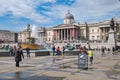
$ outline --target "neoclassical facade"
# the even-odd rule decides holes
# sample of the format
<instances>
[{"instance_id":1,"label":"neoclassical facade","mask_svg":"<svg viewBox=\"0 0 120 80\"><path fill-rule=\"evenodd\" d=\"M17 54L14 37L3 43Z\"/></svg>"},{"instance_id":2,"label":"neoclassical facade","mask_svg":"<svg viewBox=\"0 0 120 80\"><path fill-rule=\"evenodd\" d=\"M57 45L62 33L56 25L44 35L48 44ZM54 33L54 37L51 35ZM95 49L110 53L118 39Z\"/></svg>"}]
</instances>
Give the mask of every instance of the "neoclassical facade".
<instances>
[{"instance_id":1,"label":"neoclassical facade","mask_svg":"<svg viewBox=\"0 0 120 80\"><path fill-rule=\"evenodd\" d=\"M65 23L61 24L51 27L47 28L43 27L41 27L37 29L38 35L43 41L46 41L46 43L51 43L56 42L60 43L61 42L69 42L73 43L71 42L86 41L107 41L108 39L109 31L111 27L111 19L99 22L91 23L86 23L88 22L82 23L78 22L78 23L75 22L74 17L70 12L71 11L68 11L64 18L63 22ZM120 20L116 18L112 18L114 19L114 28L116 41L120 41ZM27 39L28 36L31 36L27 34L32 32L31 28L29 32L27 29L28 28L27 26L26 30L24 30L18 33L18 40L22 42L28 42Z\"/></svg>"}]
</instances>

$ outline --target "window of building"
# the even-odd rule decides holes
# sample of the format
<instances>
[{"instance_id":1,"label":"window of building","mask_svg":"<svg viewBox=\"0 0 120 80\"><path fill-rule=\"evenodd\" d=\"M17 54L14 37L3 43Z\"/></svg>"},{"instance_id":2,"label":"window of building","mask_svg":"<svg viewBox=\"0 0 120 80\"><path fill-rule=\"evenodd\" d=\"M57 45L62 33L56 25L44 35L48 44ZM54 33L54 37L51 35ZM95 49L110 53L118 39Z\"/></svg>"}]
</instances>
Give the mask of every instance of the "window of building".
<instances>
[{"instance_id":1,"label":"window of building","mask_svg":"<svg viewBox=\"0 0 120 80\"><path fill-rule=\"evenodd\" d=\"M94 36L92 36L92 40L94 40Z\"/></svg>"},{"instance_id":2,"label":"window of building","mask_svg":"<svg viewBox=\"0 0 120 80\"><path fill-rule=\"evenodd\" d=\"M97 40L101 39L100 38L100 36L97 36Z\"/></svg>"},{"instance_id":3,"label":"window of building","mask_svg":"<svg viewBox=\"0 0 120 80\"><path fill-rule=\"evenodd\" d=\"M50 36L50 31L49 34Z\"/></svg>"},{"instance_id":4,"label":"window of building","mask_svg":"<svg viewBox=\"0 0 120 80\"><path fill-rule=\"evenodd\" d=\"M97 31L99 34L99 29Z\"/></svg>"},{"instance_id":5,"label":"window of building","mask_svg":"<svg viewBox=\"0 0 120 80\"><path fill-rule=\"evenodd\" d=\"M50 42L50 37L49 40Z\"/></svg>"},{"instance_id":6,"label":"window of building","mask_svg":"<svg viewBox=\"0 0 120 80\"><path fill-rule=\"evenodd\" d=\"M92 33L94 33L94 29L92 29Z\"/></svg>"}]
</instances>

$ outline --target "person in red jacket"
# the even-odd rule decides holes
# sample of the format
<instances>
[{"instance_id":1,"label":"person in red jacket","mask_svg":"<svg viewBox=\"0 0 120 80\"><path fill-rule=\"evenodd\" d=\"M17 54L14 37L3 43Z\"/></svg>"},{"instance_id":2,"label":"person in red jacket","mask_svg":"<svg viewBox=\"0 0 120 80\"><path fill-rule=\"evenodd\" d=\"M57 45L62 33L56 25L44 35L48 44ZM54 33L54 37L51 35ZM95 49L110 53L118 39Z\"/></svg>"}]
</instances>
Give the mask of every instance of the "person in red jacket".
<instances>
[{"instance_id":1,"label":"person in red jacket","mask_svg":"<svg viewBox=\"0 0 120 80\"><path fill-rule=\"evenodd\" d=\"M80 52L84 51L83 50L83 47L80 47Z\"/></svg>"},{"instance_id":2,"label":"person in red jacket","mask_svg":"<svg viewBox=\"0 0 120 80\"><path fill-rule=\"evenodd\" d=\"M60 50L59 45L56 49L57 53L57 55L60 55Z\"/></svg>"}]
</instances>

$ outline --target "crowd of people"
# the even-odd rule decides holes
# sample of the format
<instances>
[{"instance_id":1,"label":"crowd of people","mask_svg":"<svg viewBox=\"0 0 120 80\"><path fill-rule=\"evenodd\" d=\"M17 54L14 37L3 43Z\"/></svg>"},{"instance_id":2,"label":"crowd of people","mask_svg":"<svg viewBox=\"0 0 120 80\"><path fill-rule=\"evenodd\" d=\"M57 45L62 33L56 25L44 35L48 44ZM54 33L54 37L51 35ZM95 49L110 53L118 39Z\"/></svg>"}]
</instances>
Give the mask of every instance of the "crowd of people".
<instances>
[{"instance_id":1,"label":"crowd of people","mask_svg":"<svg viewBox=\"0 0 120 80\"><path fill-rule=\"evenodd\" d=\"M83 53L87 54L89 58L90 64L93 64L94 55L93 51L96 50L91 48L86 48L86 46L82 46L84 47L80 46L79 48L80 52L80 54ZM57 56L58 54L63 56L61 57L64 58L65 51L66 47L64 45L61 49L63 50L60 50L60 47L59 46L55 48L55 46L52 47L53 55L54 57L56 53ZM101 49L99 49L101 55L103 58L108 50L109 52L110 50L111 54L115 55L116 51L117 51L115 47L113 45L112 49L107 48L104 46L102 46ZM61 52L61 55L60 53Z\"/></svg>"}]
</instances>

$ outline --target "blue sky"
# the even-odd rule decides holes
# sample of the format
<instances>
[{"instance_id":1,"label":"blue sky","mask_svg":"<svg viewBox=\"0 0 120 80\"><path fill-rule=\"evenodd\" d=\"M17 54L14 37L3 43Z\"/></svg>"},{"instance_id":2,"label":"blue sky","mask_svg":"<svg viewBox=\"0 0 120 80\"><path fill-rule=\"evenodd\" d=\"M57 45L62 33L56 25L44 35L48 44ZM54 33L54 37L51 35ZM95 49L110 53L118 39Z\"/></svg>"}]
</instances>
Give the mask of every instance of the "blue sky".
<instances>
[{"instance_id":1,"label":"blue sky","mask_svg":"<svg viewBox=\"0 0 120 80\"><path fill-rule=\"evenodd\" d=\"M100 21L110 19L115 16L119 18L120 18L120 1L118 0L0 0L0 29L15 31L20 31L24 29L25 29L26 25L29 24L33 25L33 24L38 26L39 27L51 27L60 24L64 23L63 22L63 20L68 10L70 10L73 15L74 15L75 21L76 22L83 22L87 21L89 22L96 21Z\"/></svg>"}]
</instances>

